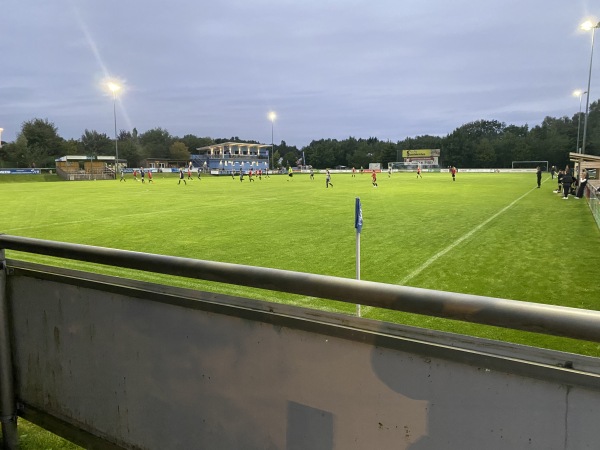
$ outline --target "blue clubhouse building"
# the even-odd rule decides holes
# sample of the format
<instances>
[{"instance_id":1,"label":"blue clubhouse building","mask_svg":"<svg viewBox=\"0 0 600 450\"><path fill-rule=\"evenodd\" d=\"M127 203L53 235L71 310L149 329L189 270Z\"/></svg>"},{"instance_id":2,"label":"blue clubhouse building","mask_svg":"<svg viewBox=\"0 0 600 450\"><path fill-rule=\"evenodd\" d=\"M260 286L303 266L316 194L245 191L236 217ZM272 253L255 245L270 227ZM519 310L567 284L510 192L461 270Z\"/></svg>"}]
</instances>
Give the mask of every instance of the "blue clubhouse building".
<instances>
[{"instance_id":1,"label":"blue clubhouse building","mask_svg":"<svg viewBox=\"0 0 600 450\"><path fill-rule=\"evenodd\" d=\"M197 153L191 156L191 160L194 167L204 169L204 171L215 175L236 173L242 170L246 172L250 170L261 170L265 171L269 168L269 164L271 145L257 144L234 142L228 142L220 144L216 144L195 149Z\"/></svg>"}]
</instances>

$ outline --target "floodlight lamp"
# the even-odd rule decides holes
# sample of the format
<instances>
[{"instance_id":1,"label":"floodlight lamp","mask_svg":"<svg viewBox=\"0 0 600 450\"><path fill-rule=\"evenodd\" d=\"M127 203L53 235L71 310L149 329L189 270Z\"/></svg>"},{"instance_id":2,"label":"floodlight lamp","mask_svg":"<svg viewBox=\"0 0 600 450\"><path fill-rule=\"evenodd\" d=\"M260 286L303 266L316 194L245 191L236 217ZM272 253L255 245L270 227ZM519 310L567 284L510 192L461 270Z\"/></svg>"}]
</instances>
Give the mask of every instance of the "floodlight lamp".
<instances>
[{"instance_id":1,"label":"floodlight lamp","mask_svg":"<svg viewBox=\"0 0 600 450\"><path fill-rule=\"evenodd\" d=\"M269 115L269 119L272 121L274 121L276 118L277 117L275 112L270 112Z\"/></svg>"},{"instance_id":2,"label":"floodlight lamp","mask_svg":"<svg viewBox=\"0 0 600 450\"><path fill-rule=\"evenodd\" d=\"M108 82L107 85L110 90L114 93L118 92L121 88L121 86L113 82Z\"/></svg>"},{"instance_id":3,"label":"floodlight lamp","mask_svg":"<svg viewBox=\"0 0 600 450\"><path fill-rule=\"evenodd\" d=\"M585 31L589 31L594 28L597 28L598 26L599 25L594 26L594 25L591 21L587 20L580 25L580 28Z\"/></svg>"}]
</instances>

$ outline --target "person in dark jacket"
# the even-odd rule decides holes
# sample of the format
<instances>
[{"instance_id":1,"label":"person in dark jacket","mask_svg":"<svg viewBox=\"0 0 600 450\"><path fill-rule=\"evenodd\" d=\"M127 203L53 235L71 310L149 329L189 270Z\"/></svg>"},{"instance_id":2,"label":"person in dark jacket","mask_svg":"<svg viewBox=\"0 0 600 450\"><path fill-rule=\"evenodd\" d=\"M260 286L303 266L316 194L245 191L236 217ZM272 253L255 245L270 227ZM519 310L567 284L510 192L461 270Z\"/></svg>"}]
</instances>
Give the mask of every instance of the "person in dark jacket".
<instances>
[{"instance_id":1,"label":"person in dark jacket","mask_svg":"<svg viewBox=\"0 0 600 450\"><path fill-rule=\"evenodd\" d=\"M559 170L557 176L558 185L557 186L557 190L553 192L560 193L562 192L562 180L564 175L564 171L563 170Z\"/></svg>"},{"instance_id":2,"label":"person in dark jacket","mask_svg":"<svg viewBox=\"0 0 600 450\"><path fill-rule=\"evenodd\" d=\"M542 171L541 167L539 166L538 165L536 170L537 182L537 187L539 188L541 187Z\"/></svg>"},{"instance_id":3,"label":"person in dark jacket","mask_svg":"<svg viewBox=\"0 0 600 450\"><path fill-rule=\"evenodd\" d=\"M573 178L570 171L569 167L567 166L564 173L562 180L563 188L563 199L568 199L568 196L573 182Z\"/></svg>"}]
</instances>

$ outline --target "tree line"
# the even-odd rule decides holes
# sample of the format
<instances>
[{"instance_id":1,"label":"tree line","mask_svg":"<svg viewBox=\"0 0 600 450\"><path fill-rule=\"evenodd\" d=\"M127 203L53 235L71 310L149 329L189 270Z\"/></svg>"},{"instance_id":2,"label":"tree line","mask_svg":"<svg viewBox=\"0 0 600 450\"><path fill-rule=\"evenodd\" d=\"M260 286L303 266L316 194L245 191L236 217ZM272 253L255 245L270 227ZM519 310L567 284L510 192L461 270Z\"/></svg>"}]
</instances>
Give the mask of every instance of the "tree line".
<instances>
[{"instance_id":1,"label":"tree line","mask_svg":"<svg viewBox=\"0 0 600 450\"><path fill-rule=\"evenodd\" d=\"M276 166L295 166L302 163L318 168L342 166L355 167L368 167L369 163L380 163L385 168L389 162L402 161L401 150L422 149L441 149L440 165L468 168L502 168L511 167L512 161L549 161L550 165L563 166L569 163L568 153L576 151L578 141L581 148L585 114L576 113L573 117L546 117L541 124L533 127L510 125L494 120L479 120L462 125L444 137L427 135L410 137L398 142L382 141L375 137L363 138L350 137L344 140L328 139L314 140L301 149L287 145L285 141L274 146L273 159ZM86 129L80 139L64 139L59 135L57 127L47 119L36 118L23 123L16 140L0 147L0 167L54 167L56 158L66 155L115 155L115 140L104 133ZM166 130L159 127L139 134L135 128L131 131L121 130L117 138L119 158L127 160L129 167L140 166L145 158L166 158L187 161L197 148L227 142L239 142L260 143L252 140L243 140L238 137L220 138L200 137L190 134L181 137L173 136ZM600 156L600 101L591 103L588 119L586 143L586 153Z\"/></svg>"}]
</instances>

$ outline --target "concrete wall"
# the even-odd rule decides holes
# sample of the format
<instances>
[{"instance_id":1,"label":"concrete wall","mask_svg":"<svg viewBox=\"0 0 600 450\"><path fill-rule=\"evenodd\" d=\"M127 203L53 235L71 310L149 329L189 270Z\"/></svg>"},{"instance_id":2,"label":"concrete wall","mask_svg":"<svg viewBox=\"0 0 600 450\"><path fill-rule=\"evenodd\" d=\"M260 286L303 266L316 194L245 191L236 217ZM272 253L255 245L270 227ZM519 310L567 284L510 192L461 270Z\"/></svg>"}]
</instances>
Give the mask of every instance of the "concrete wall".
<instances>
[{"instance_id":1,"label":"concrete wall","mask_svg":"<svg viewBox=\"0 0 600 450\"><path fill-rule=\"evenodd\" d=\"M597 359L423 330L282 305L37 266L25 263L13 265L7 280L13 340L16 388L22 416L47 426L60 421L63 431L88 448L115 447L147 449L306 449L317 450L382 449L597 449L600 441L600 385Z\"/></svg>"}]
</instances>

